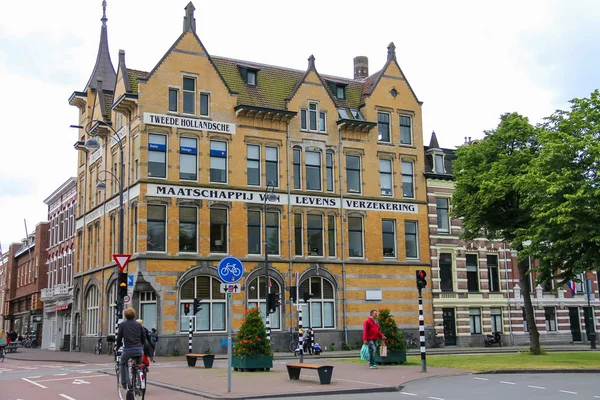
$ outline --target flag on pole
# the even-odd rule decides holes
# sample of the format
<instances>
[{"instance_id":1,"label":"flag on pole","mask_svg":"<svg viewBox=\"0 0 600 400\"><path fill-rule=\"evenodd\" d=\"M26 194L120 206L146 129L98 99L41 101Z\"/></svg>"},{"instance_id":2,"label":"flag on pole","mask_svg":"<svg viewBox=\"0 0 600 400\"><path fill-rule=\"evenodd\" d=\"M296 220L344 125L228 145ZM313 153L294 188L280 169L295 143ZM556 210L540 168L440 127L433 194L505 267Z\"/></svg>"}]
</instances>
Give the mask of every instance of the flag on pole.
<instances>
[{"instance_id":1,"label":"flag on pole","mask_svg":"<svg viewBox=\"0 0 600 400\"><path fill-rule=\"evenodd\" d=\"M571 292L572 296L575 296L577 293L577 283L573 280L571 280L569 284L569 285Z\"/></svg>"}]
</instances>

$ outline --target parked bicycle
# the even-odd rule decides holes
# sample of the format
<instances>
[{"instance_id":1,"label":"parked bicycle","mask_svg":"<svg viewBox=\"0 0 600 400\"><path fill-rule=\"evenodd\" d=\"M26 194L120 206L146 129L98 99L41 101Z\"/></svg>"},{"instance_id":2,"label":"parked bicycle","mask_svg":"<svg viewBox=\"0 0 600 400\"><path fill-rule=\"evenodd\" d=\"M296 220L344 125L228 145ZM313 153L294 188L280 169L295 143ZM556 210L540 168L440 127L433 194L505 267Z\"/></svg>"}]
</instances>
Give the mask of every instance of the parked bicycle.
<instances>
[{"instance_id":1,"label":"parked bicycle","mask_svg":"<svg viewBox=\"0 0 600 400\"><path fill-rule=\"evenodd\" d=\"M439 348L444 346L444 337L442 336L438 336L433 332L429 332L428 336L426 341L427 347L434 348Z\"/></svg>"},{"instance_id":2,"label":"parked bicycle","mask_svg":"<svg viewBox=\"0 0 600 400\"><path fill-rule=\"evenodd\" d=\"M98 355L102 353L102 346L103 348L102 341L102 337L101 334L98 338L98 340L95 346L94 353L94 354L98 354Z\"/></svg>"},{"instance_id":3,"label":"parked bicycle","mask_svg":"<svg viewBox=\"0 0 600 400\"><path fill-rule=\"evenodd\" d=\"M298 350L299 346L299 338L298 340L299 335L297 331L291 330L290 334L291 334L292 339L290 343L289 344L288 348L290 352L294 353Z\"/></svg>"},{"instance_id":4,"label":"parked bicycle","mask_svg":"<svg viewBox=\"0 0 600 400\"><path fill-rule=\"evenodd\" d=\"M117 388L120 400L133 400L137 399L142 400L145 398L146 384L147 373L148 371L147 367L143 362L138 365L134 360L130 359L128 362L128 375L127 389L125 389L121 386L120 377L120 363L123 347L120 347L115 354L115 369L117 380Z\"/></svg>"},{"instance_id":5,"label":"parked bicycle","mask_svg":"<svg viewBox=\"0 0 600 400\"><path fill-rule=\"evenodd\" d=\"M19 344L22 346L20 347L30 348L34 347L34 348L38 346L37 339L34 337L29 336L25 339L20 341Z\"/></svg>"},{"instance_id":6,"label":"parked bicycle","mask_svg":"<svg viewBox=\"0 0 600 400\"><path fill-rule=\"evenodd\" d=\"M406 343L406 348L410 349L417 348L420 346L420 341L416 338L414 338L412 334L407 332L404 332L404 335Z\"/></svg>"}]
</instances>

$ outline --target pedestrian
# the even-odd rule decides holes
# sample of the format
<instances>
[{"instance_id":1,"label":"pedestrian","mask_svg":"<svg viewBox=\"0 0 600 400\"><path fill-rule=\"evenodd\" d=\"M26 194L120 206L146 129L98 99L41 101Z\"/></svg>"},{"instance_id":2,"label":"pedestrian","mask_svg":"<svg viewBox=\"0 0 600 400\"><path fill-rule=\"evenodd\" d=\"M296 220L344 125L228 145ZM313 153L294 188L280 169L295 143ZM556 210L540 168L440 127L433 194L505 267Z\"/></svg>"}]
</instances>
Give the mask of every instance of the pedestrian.
<instances>
[{"instance_id":1,"label":"pedestrian","mask_svg":"<svg viewBox=\"0 0 600 400\"><path fill-rule=\"evenodd\" d=\"M153 348L152 358L152 362L155 362L156 345L159 340L159 337L156 328L152 328L151 330L150 337L150 341Z\"/></svg>"},{"instance_id":2,"label":"pedestrian","mask_svg":"<svg viewBox=\"0 0 600 400\"><path fill-rule=\"evenodd\" d=\"M148 367L150 358L152 358L153 351L153 347L151 343L151 339L149 331L143 325L143 321L144 320L140 319L135 320L142 326L145 337L144 352L143 362L147 364Z\"/></svg>"},{"instance_id":3,"label":"pedestrian","mask_svg":"<svg viewBox=\"0 0 600 400\"><path fill-rule=\"evenodd\" d=\"M386 337L381 333L379 325L377 321L378 311L376 310L371 310L369 316L364 323L363 334L363 343L368 345L369 349L369 368L376 369L375 361L376 341L380 338L385 341Z\"/></svg>"},{"instance_id":4,"label":"pedestrian","mask_svg":"<svg viewBox=\"0 0 600 400\"><path fill-rule=\"evenodd\" d=\"M313 329L310 326L307 330L306 335L304 342L304 349L308 351L310 355L313 355L314 335Z\"/></svg>"}]
</instances>

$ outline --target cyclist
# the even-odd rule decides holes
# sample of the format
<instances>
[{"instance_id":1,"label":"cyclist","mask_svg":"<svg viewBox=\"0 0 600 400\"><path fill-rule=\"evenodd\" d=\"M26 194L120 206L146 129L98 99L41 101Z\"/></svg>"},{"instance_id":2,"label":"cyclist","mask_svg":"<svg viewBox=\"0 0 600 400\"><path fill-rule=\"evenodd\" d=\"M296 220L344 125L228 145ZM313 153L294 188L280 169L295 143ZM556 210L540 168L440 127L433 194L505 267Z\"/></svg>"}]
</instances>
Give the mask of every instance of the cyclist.
<instances>
[{"instance_id":1,"label":"cyclist","mask_svg":"<svg viewBox=\"0 0 600 400\"><path fill-rule=\"evenodd\" d=\"M128 361L131 357L139 366L142 362L142 359L145 342L145 334L142 326L135 320L136 314L134 308L129 308L124 311L124 315L126 320L119 324L118 333L116 341L116 347L117 349L124 345L119 367L121 376L121 384L123 388L127 389L128 375Z\"/></svg>"},{"instance_id":2,"label":"cyclist","mask_svg":"<svg viewBox=\"0 0 600 400\"><path fill-rule=\"evenodd\" d=\"M5 346L7 346L8 341L6 332L3 330L1 331L0 332L0 358L4 358L4 350Z\"/></svg>"}]
</instances>

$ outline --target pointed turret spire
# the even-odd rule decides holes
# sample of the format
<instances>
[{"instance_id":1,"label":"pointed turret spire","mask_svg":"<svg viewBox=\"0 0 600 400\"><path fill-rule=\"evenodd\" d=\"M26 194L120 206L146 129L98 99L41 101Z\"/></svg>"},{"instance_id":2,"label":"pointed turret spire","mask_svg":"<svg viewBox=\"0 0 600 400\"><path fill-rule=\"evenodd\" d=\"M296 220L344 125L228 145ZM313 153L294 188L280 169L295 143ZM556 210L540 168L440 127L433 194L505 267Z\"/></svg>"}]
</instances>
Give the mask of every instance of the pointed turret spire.
<instances>
[{"instance_id":1,"label":"pointed turret spire","mask_svg":"<svg viewBox=\"0 0 600 400\"><path fill-rule=\"evenodd\" d=\"M392 61L396 60L395 46L393 42L390 42L390 43L387 48L388 52L387 55L387 59L388 61Z\"/></svg>"},{"instance_id":2,"label":"pointed turret spire","mask_svg":"<svg viewBox=\"0 0 600 400\"><path fill-rule=\"evenodd\" d=\"M185 33L189 31L196 32L196 22L194 16L195 7L194 6L191 0L185 8L185 14L183 22L183 33Z\"/></svg>"},{"instance_id":3,"label":"pointed turret spire","mask_svg":"<svg viewBox=\"0 0 600 400\"><path fill-rule=\"evenodd\" d=\"M429 146L430 149L438 149L440 148L437 137L435 131L432 131L432 134Z\"/></svg>"},{"instance_id":4,"label":"pointed turret spire","mask_svg":"<svg viewBox=\"0 0 600 400\"><path fill-rule=\"evenodd\" d=\"M96 62L92 73L86 85L84 91L89 88L96 89L97 85L97 78L102 77L104 86L113 90L116 80L116 72L112 63L110 56L108 42L107 27L106 23L107 19L106 14L106 1L103 0L102 4L103 10L103 15L101 19L102 22L100 40Z\"/></svg>"},{"instance_id":5,"label":"pointed turret spire","mask_svg":"<svg viewBox=\"0 0 600 400\"><path fill-rule=\"evenodd\" d=\"M308 70L314 70L315 68L315 59L314 55L310 54L312 55L308 58Z\"/></svg>"}]
</instances>

